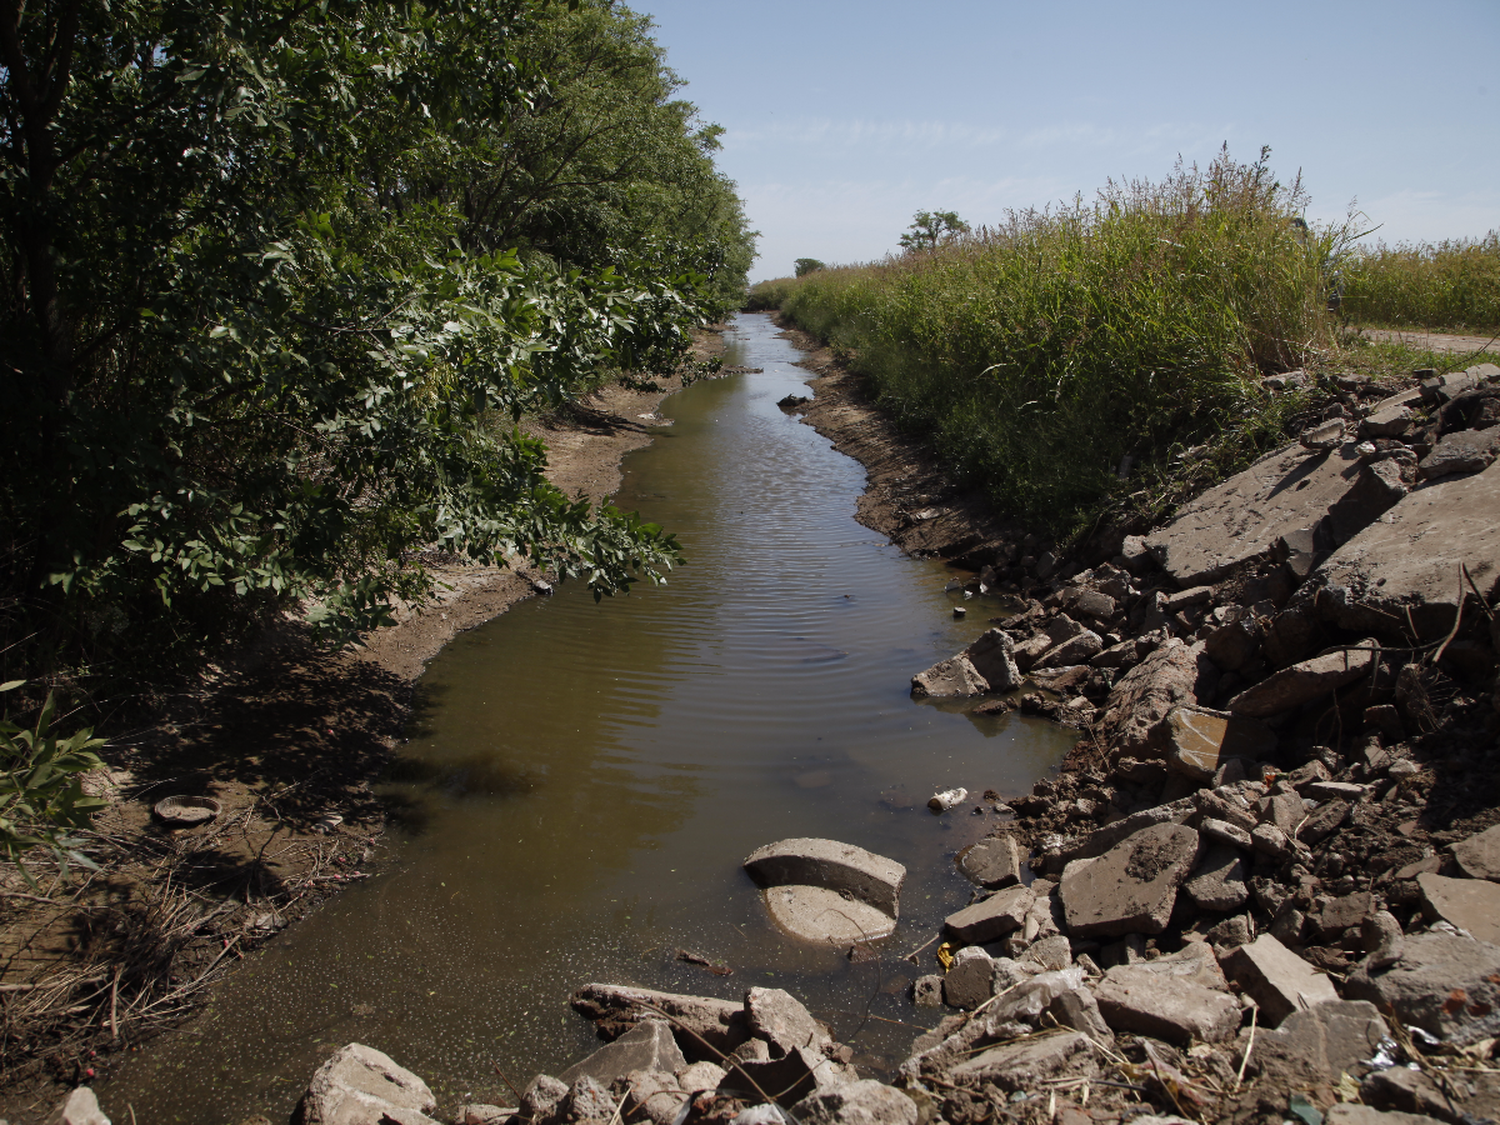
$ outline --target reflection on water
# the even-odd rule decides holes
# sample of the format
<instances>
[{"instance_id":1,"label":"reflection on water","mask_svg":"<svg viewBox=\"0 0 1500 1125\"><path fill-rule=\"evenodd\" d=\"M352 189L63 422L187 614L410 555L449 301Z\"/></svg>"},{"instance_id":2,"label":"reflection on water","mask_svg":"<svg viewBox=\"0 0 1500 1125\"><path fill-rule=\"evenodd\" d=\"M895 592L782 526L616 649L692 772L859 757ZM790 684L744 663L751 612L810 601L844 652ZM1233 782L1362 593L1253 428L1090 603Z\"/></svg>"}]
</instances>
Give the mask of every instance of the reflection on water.
<instances>
[{"instance_id":1,"label":"reflection on water","mask_svg":"<svg viewBox=\"0 0 1500 1125\"><path fill-rule=\"evenodd\" d=\"M969 897L953 854L994 826L967 808L936 818L923 807L930 793L954 785L1019 793L1063 755L1071 739L1050 725L917 704L908 695L910 675L968 643L984 626L984 606L955 621L943 566L909 559L852 520L864 470L774 404L788 393L807 393L795 353L763 316L741 317L728 361L765 370L697 385L666 402L656 442L628 459L619 505L676 530L691 561L666 586L599 603L569 585L458 638L433 662L421 685L422 713L390 774L386 795L404 830L388 872L350 891L238 972L190 1032L139 1056L100 1092L117 1121L129 1103L143 1121L202 1121L205 1104L228 1121L255 1111L284 1116L327 1051L353 1039L378 1047L427 1078L442 1098L515 1103L500 1072L520 1087L538 1070L557 1072L593 1046L589 1030L565 1002L572 989L595 979L737 998L756 983L796 992L876 1069L893 1066L930 1013L915 1013L903 994L920 969L900 959ZM900 926L877 960L855 963L838 951L795 944L772 929L739 862L762 843L799 835L837 837L894 858L909 868ZM683 948L735 969L724 978L677 959Z\"/></svg>"}]
</instances>

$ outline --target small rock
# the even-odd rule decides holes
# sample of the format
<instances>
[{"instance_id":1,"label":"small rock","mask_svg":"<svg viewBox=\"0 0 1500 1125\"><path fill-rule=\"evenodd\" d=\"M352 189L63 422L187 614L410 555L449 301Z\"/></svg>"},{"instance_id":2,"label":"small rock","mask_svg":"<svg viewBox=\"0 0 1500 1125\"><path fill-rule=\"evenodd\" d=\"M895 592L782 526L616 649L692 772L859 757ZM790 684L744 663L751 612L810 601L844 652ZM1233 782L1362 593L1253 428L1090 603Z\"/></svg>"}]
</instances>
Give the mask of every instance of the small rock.
<instances>
[{"instance_id":1,"label":"small rock","mask_svg":"<svg viewBox=\"0 0 1500 1125\"><path fill-rule=\"evenodd\" d=\"M945 918L945 929L957 940L969 945L993 941L1022 927L1035 897L1030 888L1023 886L1014 886L1000 891Z\"/></svg>"},{"instance_id":2,"label":"small rock","mask_svg":"<svg viewBox=\"0 0 1500 1125\"><path fill-rule=\"evenodd\" d=\"M990 1082L1007 1091L1037 1089L1043 1080L1065 1073L1071 1077L1095 1075L1098 1069L1092 1045L1086 1035L1075 1032L1061 1032L1056 1034L1030 1038L992 1048L953 1067L951 1073L957 1081Z\"/></svg>"},{"instance_id":3,"label":"small rock","mask_svg":"<svg viewBox=\"0 0 1500 1125\"><path fill-rule=\"evenodd\" d=\"M1210 845L1184 885L1184 889L1192 901L1201 909L1222 913L1238 910L1248 901L1249 895L1244 862L1238 849L1219 842Z\"/></svg>"},{"instance_id":4,"label":"small rock","mask_svg":"<svg viewBox=\"0 0 1500 1125\"><path fill-rule=\"evenodd\" d=\"M1172 980L1169 984L1147 965L1111 967L1094 991L1100 1012L1113 1031L1147 1035L1184 1045L1196 1038L1205 1042L1218 1042L1233 1037L1240 1024L1241 1009L1232 995L1185 980Z\"/></svg>"},{"instance_id":5,"label":"small rock","mask_svg":"<svg viewBox=\"0 0 1500 1125\"><path fill-rule=\"evenodd\" d=\"M1422 896L1424 914L1431 920L1441 920L1467 931L1480 941L1500 945L1500 885L1483 879L1454 879L1423 872L1415 878Z\"/></svg>"},{"instance_id":6,"label":"small rock","mask_svg":"<svg viewBox=\"0 0 1500 1125\"><path fill-rule=\"evenodd\" d=\"M1139 831L1084 867L1073 863L1065 870L1059 890L1070 935L1077 937L1112 937L1130 933L1160 934L1166 927L1178 888L1196 863L1203 845L1197 831L1177 824L1161 824Z\"/></svg>"},{"instance_id":7,"label":"small rock","mask_svg":"<svg viewBox=\"0 0 1500 1125\"><path fill-rule=\"evenodd\" d=\"M792 1106L792 1116L803 1125L917 1125L918 1111L916 1103L902 1091L873 1079L863 1079L838 1088L812 1094Z\"/></svg>"},{"instance_id":8,"label":"small rock","mask_svg":"<svg viewBox=\"0 0 1500 1125\"><path fill-rule=\"evenodd\" d=\"M1451 850L1461 869L1470 877L1500 882L1500 825L1497 825L1453 845Z\"/></svg>"},{"instance_id":9,"label":"small rock","mask_svg":"<svg viewBox=\"0 0 1500 1125\"><path fill-rule=\"evenodd\" d=\"M651 1070L672 1073L687 1063L676 1042L670 1024L660 1018L642 1021L625 1034L595 1051L591 1055L562 1072L558 1077L561 1082L570 1086L587 1075L605 1086L634 1071Z\"/></svg>"},{"instance_id":10,"label":"small rock","mask_svg":"<svg viewBox=\"0 0 1500 1125\"><path fill-rule=\"evenodd\" d=\"M1330 980L1314 971L1309 965L1270 934L1264 934L1253 942L1239 947L1227 953L1222 963L1226 975L1261 1007L1263 1025L1275 1027L1297 1009L1340 999Z\"/></svg>"},{"instance_id":11,"label":"small rock","mask_svg":"<svg viewBox=\"0 0 1500 1125\"><path fill-rule=\"evenodd\" d=\"M820 1047L832 1039L827 1032L798 1000L785 990L753 987L746 994L745 1007L752 1034L770 1044L772 1058L783 1057L799 1047Z\"/></svg>"},{"instance_id":12,"label":"small rock","mask_svg":"<svg viewBox=\"0 0 1500 1125\"><path fill-rule=\"evenodd\" d=\"M983 839L966 850L959 856L959 867L970 880L986 888L999 889L1018 884L1021 880L1021 851L1014 837L1006 835Z\"/></svg>"},{"instance_id":13,"label":"small rock","mask_svg":"<svg viewBox=\"0 0 1500 1125\"><path fill-rule=\"evenodd\" d=\"M379 1051L358 1043L351 1043L335 1052L316 1072L297 1109L297 1120L305 1125L331 1125L362 1120L362 1115L372 1121L380 1121L382 1113L396 1116L406 1125L413 1125L430 1120L430 1115L436 1111L436 1102L426 1082Z\"/></svg>"},{"instance_id":14,"label":"small rock","mask_svg":"<svg viewBox=\"0 0 1500 1125\"><path fill-rule=\"evenodd\" d=\"M65 1100L61 1110L61 1118L63 1125L110 1125L110 1119L104 1115L92 1090L86 1086L81 1086L74 1089Z\"/></svg>"}]
</instances>

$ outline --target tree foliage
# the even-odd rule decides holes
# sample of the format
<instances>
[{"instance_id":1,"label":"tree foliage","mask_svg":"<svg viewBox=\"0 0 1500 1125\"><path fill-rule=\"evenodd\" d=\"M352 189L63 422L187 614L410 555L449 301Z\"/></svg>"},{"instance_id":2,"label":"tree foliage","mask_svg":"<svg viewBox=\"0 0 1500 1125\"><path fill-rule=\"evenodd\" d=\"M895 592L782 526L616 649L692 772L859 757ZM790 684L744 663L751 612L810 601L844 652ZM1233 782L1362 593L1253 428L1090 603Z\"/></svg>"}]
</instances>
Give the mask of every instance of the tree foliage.
<instances>
[{"instance_id":1,"label":"tree foliage","mask_svg":"<svg viewBox=\"0 0 1500 1125\"><path fill-rule=\"evenodd\" d=\"M0 486L0 635L10 664L100 667L199 651L263 612L301 601L318 627L339 638L388 620L391 598L429 593L431 578L410 556L428 544L485 562L516 551L608 594L661 576L679 556L672 536L629 515L570 499L544 481L545 449L515 426L524 413L560 403L603 368L670 363L686 343L688 326L720 311L748 268L751 242L731 186L711 168L712 130L698 125L638 18L605 2L288 0L2 1L0 25L0 423L12 463ZM623 53L630 66L592 62L594 49Z\"/></svg>"},{"instance_id":2,"label":"tree foliage","mask_svg":"<svg viewBox=\"0 0 1500 1125\"><path fill-rule=\"evenodd\" d=\"M795 262L795 276L800 278L810 273L825 269L826 265L823 261L813 258L798 258Z\"/></svg>"},{"instance_id":3,"label":"tree foliage","mask_svg":"<svg viewBox=\"0 0 1500 1125\"><path fill-rule=\"evenodd\" d=\"M970 226L953 211L932 212L923 210L916 212L908 231L900 236L900 245L907 251L915 252L935 249L958 235L970 231Z\"/></svg>"}]
</instances>

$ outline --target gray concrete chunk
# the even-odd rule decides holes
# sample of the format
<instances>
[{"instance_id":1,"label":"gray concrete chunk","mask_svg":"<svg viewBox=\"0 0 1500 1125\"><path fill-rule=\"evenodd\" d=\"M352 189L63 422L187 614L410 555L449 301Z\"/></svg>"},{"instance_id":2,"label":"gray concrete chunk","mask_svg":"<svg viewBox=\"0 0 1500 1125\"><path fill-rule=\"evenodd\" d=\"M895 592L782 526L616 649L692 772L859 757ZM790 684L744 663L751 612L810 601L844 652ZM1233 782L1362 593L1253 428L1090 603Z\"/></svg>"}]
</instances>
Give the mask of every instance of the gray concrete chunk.
<instances>
[{"instance_id":1,"label":"gray concrete chunk","mask_svg":"<svg viewBox=\"0 0 1500 1125\"><path fill-rule=\"evenodd\" d=\"M1033 903L1035 896L1029 887L1014 886L999 891L985 899L950 915L945 920L945 928L956 940L969 944L978 944L995 940L1021 928Z\"/></svg>"},{"instance_id":2,"label":"gray concrete chunk","mask_svg":"<svg viewBox=\"0 0 1500 1125\"><path fill-rule=\"evenodd\" d=\"M1181 979L1167 981L1144 965L1113 967L1094 989L1094 995L1104 1019L1114 1031L1148 1035L1184 1045L1195 1038L1207 1042L1219 1042L1233 1037L1240 1024L1240 1008L1233 995Z\"/></svg>"},{"instance_id":3,"label":"gray concrete chunk","mask_svg":"<svg viewBox=\"0 0 1500 1125\"><path fill-rule=\"evenodd\" d=\"M1334 691L1366 675L1374 665L1373 642L1363 642L1360 647L1328 653L1293 665L1275 673L1232 698L1226 708L1234 714L1262 718L1274 716L1327 697Z\"/></svg>"},{"instance_id":4,"label":"gray concrete chunk","mask_svg":"<svg viewBox=\"0 0 1500 1125\"><path fill-rule=\"evenodd\" d=\"M1071 863L1064 872L1058 892L1063 903L1068 931L1072 937L1117 937L1132 933L1157 934L1166 929L1178 888L1198 860L1202 845L1198 832L1178 824L1162 824L1140 830L1085 866Z\"/></svg>"},{"instance_id":5,"label":"gray concrete chunk","mask_svg":"<svg viewBox=\"0 0 1500 1125\"><path fill-rule=\"evenodd\" d=\"M1480 941L1500 945L1500 885L1483 879L1453 879L1430 873L1420 873L1416 880L1421 893L1424 913L1429 921L1442 920L1468 932Z\"/></svg>"},{"instance_id":6,"label":"gray concrete chunk","mask_svg":"<svg viewBox=\"0 0 1500 1125\"><path fill-rule=\"evenodd\" d=\"M838 1088L810 1095L792 1106L792 1116L803 1125L917 1125L918 1109L912 1099L899 1090L873 1079L863 1079Z\"/></svg>"},{"instance_id":7,"label":"gray concrete chunk","mask_svg":"<svg viewBox=\"0 0 1500 1125\"><path fill-rule=\"evenodd\" d=\"M648 1019L640 1022L628 1032L562 1072L558 1078L570 1087L581 1077L588 1076L607 1087L616 1079L637 1071L658 1071L671 1074L688 1064L677 1044L670 1023L661 1019Z\"/></svg>"},{"instance_id":8,"label":"gray concrete chunk","mask_svg":"<svg viewBox=\"0 0 1500 1125\"><path fill-rule=\"evenodd\" d=\"M1014 837L1007 835L983 839L964 851L959 858L959 867L971 881L987 888L998 889L1018 884L1021 880L1022 852Z\"/></svg>"},{"instance_id":9,"label":"gray concrete chunk","mask_svg":"<svg viewBox=\"0 0 1500 1125\"><path fill-rule=\"evenodd\" d=\"M1369 1000L1383 1011L1391 1009L1401 1022L1418 1026L1436 1037L1462 1045L1500 1034L1500 947L1462 935L1438 931L1406 935L1398 962L1382 971L1363 964L1344 984L1347 998Z\"/></svg>"},{"instance_id":10,"label":"gray concrete chunk","mask_svg":"<svg viewBox=\"0 0 1500 1125\"><path fill-rule=\"evenodd\" d=\"M1004 1090L1034 1090L1042 1080L1066 1073L1071 1077L1095 1075L1098 1069L1092 1046L1084 1033L1068 1032L1028 1039L995 1047L953 1067L951 1073L955 1079L991 1081Z\"/></svg>"},{"instance_id":11,"label":"gray concrete chunk","mask_svg":"<svg viewBox=\"0 0 1500 1125\"><path fill-rule=\"evenodd\" d=\"M1296 1010L1340 999L1329 978L1316 972L1310 965L1269 934L1263 934L1253 942L1230 951L1223 957L1222 966L1227 976L1260 1006L1262 1025L1275 1027Z\"/></svg>"},{"instance_id":12,"label":"gray concrete chunk","mask_svg":"<svg viewBox=\"0 0 1500 1125\"><path fill-rule=\"evenodd\" d=\"M1175 771L1202 783L1209 782L1225 762L1233 757L1257 761L1274 754L1278 741L1270 729L1256 719L1195 707L1176 707L1166 717L1167 762Z\"/></svg>"},{"instance_id":13,"label":"gray concrete chunk","mask_svg":"<svg viewBox=\"0 0 1500 1125\"><path fill-rule=\"evenodd\" d=\"M804 885L844 892L894 918L899 916L899 898L906 871L903 865L856 846L829 839L815 838L789 838L759 848L744 861L743 866L760 886Z\"/></svg>"},{"instance_id":14,"label":"gray concrete chunk","mask_svg":"<svg viewBox=\"0 0 1500 1125\"><path fill-rule=\"evenodd\" d=\"M970 1011L990 999L995 993L995 961L982 947L968 946L957 951L943 979L943 999L951 1007Z\"/></svg>"},{"instance_id":15,"label":"gray concrete chunk","mask_svg":"<svg viewBox=\"0 0 1500 1125\"><path fill-rule=\"evenodd\" d=\"M1249 891L1246 880L1248 873L1243 859L1238 849L1222 843L1213 843L1206 851L1183 887L1191 899L1201 909L1222 913L1238 910L1248 901Z\"/></svg>"},{"instance_id":16,"label":"gray concrete chunk","mask_svg":"<svg viewBox=\"0 0 1500 1125\"><path fill-rule=\"evenodd\" d=\"M746 994L745 1009L752 1034L768 1043L773 1058L785 1056L798 1047L820 1047L831 1040L825 1028L816 1021L801 1002L784 990L759 987L752 987Z\"/></svg>"},{"instance_id":17,"label":"gray concrete chunk","mask_svg":"<svg viewBox=\"0 0 1500 1125\"><path fill-rule=\"evenodd\" d=\"M1500 881L1500 824L1452 845L1451 850L1461 869L1472 878Z\"/></svg>"}]
</instances>

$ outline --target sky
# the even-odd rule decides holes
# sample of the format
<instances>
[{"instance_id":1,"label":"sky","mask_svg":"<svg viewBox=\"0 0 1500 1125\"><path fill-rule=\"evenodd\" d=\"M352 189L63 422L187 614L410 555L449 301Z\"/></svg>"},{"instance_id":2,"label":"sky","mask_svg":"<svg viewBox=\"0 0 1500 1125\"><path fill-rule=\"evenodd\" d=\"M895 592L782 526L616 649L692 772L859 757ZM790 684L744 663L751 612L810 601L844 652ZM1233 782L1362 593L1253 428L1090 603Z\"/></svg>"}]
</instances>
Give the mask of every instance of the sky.
<instances>
[{"instance_id":1,"label":"sky","mask_svg":"<svg viewBox=\"0 0 1500 1125\"><path fill-rule=\"evenodd\" d=\"M1176 2L1076 0L1065 5L1026 0L756 0L633 0L630 7L655 19L655 37L704 120L725 127L718 165L737 185L761 251L751 280L789 275L800 256L840 264L878 260L894 250L917 210L955 211L973 225L1001 220L1007 212L1094 196L1109 180L1162 180L1179 158L1205 166L1226 142L1234 159L1250 164L1270 145L1269 166L1285 184L1301 174L1311 224L1342 224L1355 207L1361 227L1388 244L1480 237L1500 227L1500 0Z\"/></svg>"}]
</instances>

